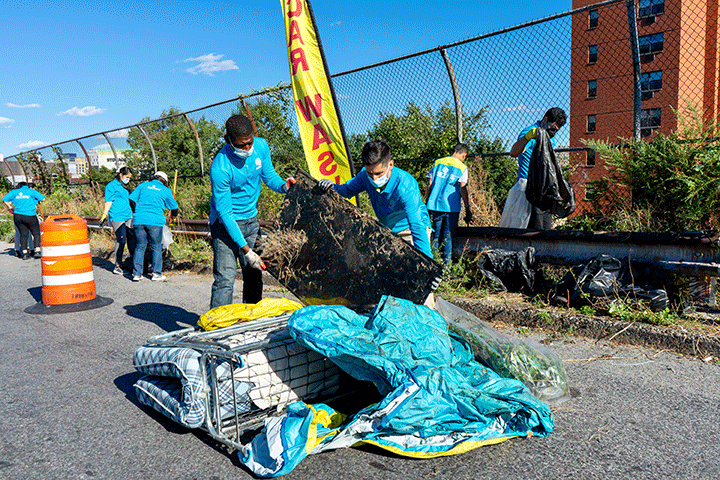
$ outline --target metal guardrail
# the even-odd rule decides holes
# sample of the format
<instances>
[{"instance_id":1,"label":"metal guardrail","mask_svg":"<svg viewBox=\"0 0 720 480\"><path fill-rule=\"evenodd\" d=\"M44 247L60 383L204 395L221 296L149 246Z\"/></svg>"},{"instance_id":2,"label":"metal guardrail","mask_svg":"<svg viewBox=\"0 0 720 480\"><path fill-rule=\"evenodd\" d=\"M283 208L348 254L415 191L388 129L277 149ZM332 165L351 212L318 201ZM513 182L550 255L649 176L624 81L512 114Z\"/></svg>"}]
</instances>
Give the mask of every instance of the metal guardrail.
<instances>
[{"instance_id":1,"label":"metal guardrail","mask_svg":"<svg viewBox=\"0 0 720 480\"><path fill-rule=\"evenodd\" d=\"M542 263L565 265L575 265L585 263L601 254L606 254L621 259L651 263L665 269L691 276L701 276L720 277L720 249L718 232L650 233L622 232L597 232L558 230L540 231L492 227L458 227L453 245L454 254L458 256L468 251L479 252L486 249L502 249L518 251L530 246L534 247L536 258Z\"/></svg>"}]
</instances>

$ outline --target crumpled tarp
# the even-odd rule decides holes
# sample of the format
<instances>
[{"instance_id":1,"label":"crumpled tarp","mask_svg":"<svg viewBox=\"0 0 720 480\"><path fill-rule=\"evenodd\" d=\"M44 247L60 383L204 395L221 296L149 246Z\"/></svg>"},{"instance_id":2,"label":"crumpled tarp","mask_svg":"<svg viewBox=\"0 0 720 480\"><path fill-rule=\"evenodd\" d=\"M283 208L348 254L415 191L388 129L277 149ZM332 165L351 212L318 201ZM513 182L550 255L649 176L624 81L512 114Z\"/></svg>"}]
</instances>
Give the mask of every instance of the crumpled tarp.
<instances>
[{"instance_id":1,"label":"crumpled tarp","mask_svg":"<svg viewBox=\"0 0 720 480\"><path fill-rule=\"evenodd\" d=\"M535 207L541 210L550 212L560 218L565 218L574 212L575 206L574 191L565 179L561 169L557 162L555 154L550 138L545 129L538 128L534 147L530 159L527 184L525 192L527 200Z\"/></svg>"},{"instance_id":2,"label":"crumpled tarp","mask_svg":"<svg viewBox=\"0 0 720 480\"><path fill-rule=\"evenodd\" d=\"M294 404L286 416L266 419L265 428L238 454L240 461L256 475L265 477L278 476L289 472L308 454L366 442L405 456L424 458L456 454L519 436L545 436L553 432L554 422L548 406L533 396L520 381L503 378L474 360L472 350L465 340L448 332L447 322L437 312L403 299L384 296L370 315L361 315L341 306L311 306L295 311L288 323L289 330L297 342L323 354L356 379L373 382L384 399L363 409L338 427L336 412L325 405Z\"/></svg>"}]
</instances>

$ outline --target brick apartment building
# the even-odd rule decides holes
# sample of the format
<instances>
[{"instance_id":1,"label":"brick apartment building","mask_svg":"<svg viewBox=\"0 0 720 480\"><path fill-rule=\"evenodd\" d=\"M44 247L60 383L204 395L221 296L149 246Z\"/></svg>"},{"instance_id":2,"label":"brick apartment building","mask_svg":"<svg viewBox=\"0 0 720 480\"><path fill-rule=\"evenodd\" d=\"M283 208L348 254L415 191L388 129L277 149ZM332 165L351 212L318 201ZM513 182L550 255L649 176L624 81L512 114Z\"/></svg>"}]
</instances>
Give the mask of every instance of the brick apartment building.
<instances>
[{"instance_id":1,"label":"brick apartment building","mask_svg":"<svg viewBox=\"0 0 720 480\"><path fill-rule=\"evenodd\" d=\"M683 114L691 103L710 120L717 122L720 118L718 91L719 71L718 0L635 0L640 54L641 82L641 136L649 140L656 132L669 133L676 130L678 126L675 110ZM582 139L606 140L618 144L633 136L633 67L630 45L626 2L620 2L572 16L570 147L583 147ZM571 178L581 212L586 195L586 183L605 177L607 173L602 158L582 155L581 163ZM573 9L596 4L598 0L573 0Z\"/></svg>"}]
</instances>

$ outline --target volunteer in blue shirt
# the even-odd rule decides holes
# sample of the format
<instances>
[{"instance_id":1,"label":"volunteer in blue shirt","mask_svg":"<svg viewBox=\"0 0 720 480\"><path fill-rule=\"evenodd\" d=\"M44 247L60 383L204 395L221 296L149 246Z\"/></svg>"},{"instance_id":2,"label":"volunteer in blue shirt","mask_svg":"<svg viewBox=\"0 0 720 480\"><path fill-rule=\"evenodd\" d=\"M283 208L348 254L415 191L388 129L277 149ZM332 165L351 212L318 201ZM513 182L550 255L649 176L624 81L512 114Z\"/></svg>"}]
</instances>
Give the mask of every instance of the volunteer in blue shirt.
<instances>
[{"instance_id":1,"label":"volunteer in blue shirt","mask_svg":"<svg viewBox=\"0 0 720 480\"><path fill-rule=\"evenodd\" d=\"M429 180L425 195L427 199L427 207L431 217L433 229L432 245L436 248L442 248L442 257L445 264L450 263L452 256L452 240L458 225L461 208L461 198L465 205L465 222L469 224L472 220L467 187L468 179L468 169L463 162L466 158L469 151L468 145L459 142L455 147L452 156L437 159L427 176Z\"/></svg>"},{"instance_id":2,"label":"volunteer in blue shirt","mask_svg":"<svg viewBox=\"0 0 720 480\"><path fill-rule=\"evenodd\" d=\"M353 178L341 185L337 185L328 179L323 179L319 182L320 188L326 191L333 187L344 198L351 198L363 191L368 193L374 211L379 221L415 246L420 251L432 259L430 244L430 219L417 182L408 172L394 166L389 147L384 140L378 139L365 143L362 152L363 169Z\"/></svg>"},{"instance_id":3,"label":"volunteer in blue shirt","mask_svg":"<svg viewBox=\"0 0 720 480\"><path fill-rule=\"evenodd\" d=\"M552 228L552 214L533 207L528 201L525 195L526 189L532 187L527 185L530 161L538 128L544 128L550 136L553 149L555 145L554 135L567 122L567 115L561 108L553 107L546 112L543 119L527 127L521 131L516 142L512 146L509 153L511 157L516 157L518 161L517 183L510 189L503 211L499 226L505 228L527 228L541 230L548 230Z\"/></svg>"},{"instance_id":4,"label":"volunteer in blue shirt","mask_svg":"<svg viewBox=\"0 0 720 480\"><path fill-rule=\"evenodd\" d=\"M115 261L114 274L123 275L123 255L125 246L127 242L129 255L132 257L135 249L135 238L132 228L132 219L133 213L130 207L128 185L132 175L131 168L124 166L118 169L115 179L109 183L105 188L104 196L105 202L104 211L101 217L101 224L109 217L111 225L116 237L115 250L114 248Z\"/></svg>"},{"instance_id":5,"label":"volunteer in blue shirt","mask_svg":"<svg viewBox=\"0 0 720 480\"><path fill-rule=\"evenodd\" d=\"M37 205L45 199L44 195L33 189L27 186L27 182L20 182L18 188L12 190L4 196L2 200L13 215L14 224L20 233L20 246L23 259L27 260L31 258L28 248L28 238L29 232L32 232L34 243L34 256L39 257L41 253L39 241L40 237L39 221L37 215Z\"/></svg>"},{"instance_id":6,"label":"volunteer in blue shirt","mask_svg":"<svg viewBox=\"0 0 720 480\"><path fill-rule=\"evenodd\" d=\"M136 240L136 244L133 259L134 263L133 276L133 281L140 281L142 277L144 264L145 253L149 240L152 250L152 281L163 281L167 279L162 273L162 231L166 221L164 214L165 208L170 209L170 223L178 213L178 205L173 196L172 192L168 187L168 177L163 171L156 172L152 181L145 182L138 185L130 195L129 200L135 203L134 213L132 222Z\"/></svg>"},{"instance_id":7,"label":"volunteer in blue shirt","mask_svg":"<svg viewBox=\"0 0 720 480\"><path fill-rule=\"evenodd\" d=\"M210 217L213 257L213 270L214 280L211 292L211 309L233 303L233 294L238 260L243 274L243 303L258 303L262 298L263 285L261 268L265 265L254 250L259 231L258 211L257 207L262 182L277 193L286 193L295 180L291 177L284 181L274 169L268 145L264 139L254 137L254 130L251 121L243 115L233 115L226 122L225 145L213 160L210 171L211 187Z\"/></svg>"}]
</instances>

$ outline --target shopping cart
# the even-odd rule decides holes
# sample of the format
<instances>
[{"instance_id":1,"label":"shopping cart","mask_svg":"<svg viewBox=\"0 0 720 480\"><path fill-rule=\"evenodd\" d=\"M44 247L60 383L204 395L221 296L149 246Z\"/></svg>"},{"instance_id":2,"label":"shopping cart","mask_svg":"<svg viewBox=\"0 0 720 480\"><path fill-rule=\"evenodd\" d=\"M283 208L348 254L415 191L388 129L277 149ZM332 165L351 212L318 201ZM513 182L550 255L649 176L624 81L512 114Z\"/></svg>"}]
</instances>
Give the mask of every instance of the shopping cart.
<instances>
[{"instance_id":1,"label":"shopping cart","mask_svg":"<svg viewBox=\"0 0 720 480\"><path fill-rule=\"evenodd\" d=\"M134 384L139 401L153 408L186 427L204 429L215 439L237 450L241 449L244 434L261 426L268 416L282 414L285 406L297 400L309 402L330 401L346 394L340 388L341 376L347 378L338 367L318 353L295 342L290 335L287 326L290 313L275 317L260 319L210 331L188 328L154 336L135 352L134 367L145 375Z\"/></svg>"}]
</instances>

